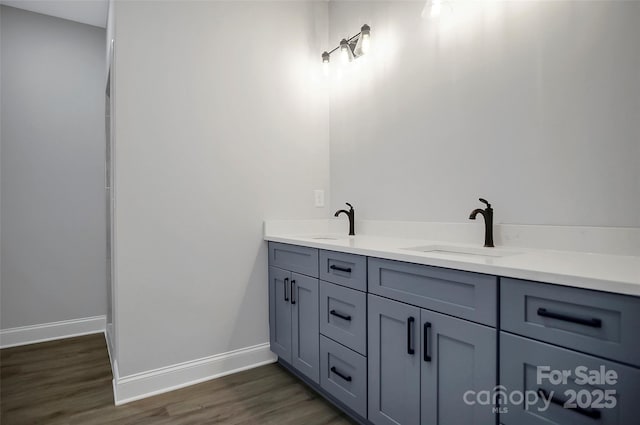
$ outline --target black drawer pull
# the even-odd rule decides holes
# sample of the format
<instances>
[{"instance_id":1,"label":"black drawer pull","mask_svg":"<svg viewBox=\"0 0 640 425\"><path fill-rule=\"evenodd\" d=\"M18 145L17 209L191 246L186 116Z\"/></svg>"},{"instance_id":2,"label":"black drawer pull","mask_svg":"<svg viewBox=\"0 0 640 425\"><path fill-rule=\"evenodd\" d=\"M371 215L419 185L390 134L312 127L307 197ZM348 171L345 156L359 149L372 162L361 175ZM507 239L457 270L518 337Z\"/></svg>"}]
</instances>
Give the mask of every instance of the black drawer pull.
<instances>
[{"instance_id":1,"label":"black drawer pull","mask_svg":"<svg viewBox=\"0 0 640 425\"><path fill-rule=\"evenodd\" d=\"M414 355L415 351L414 349L413 338L413 326L415 321L414 317L409 317L407 321L407 353L410 355Z\"/></svg>"},{"instance_id":2,"label":"black drawer pull","mask_svg":"<svg viewBox=\"0 0 640 425\"><path fill-rule=\"evenodd\" d=\"M295 294L296 289L295 284L296 286L296 282L295 280L291 280L291 304L296 304L296 301L294 296Z\"/></svg>"},{"instance_id":3,"label":"black drawer pull","mask_svg":"<svg viewBox=\"0 0 640 425\"><path fill-rule=\"evenodd\" d=\"M351 273L352 269L349 267L344 267L333 265L332 266L331 264L330 269L340 271L347 273Z\"/></svg>"},{"instance_id":4,"label":"black drawer pull","mask_svg":"<svg viewBox=\"0 0 640 425\"><path fill-rule=\"evenodd\" d=\"M425 362L429 362L431 361L431 357L429 347L429 343L431 324L430 322L425 322L423 326L424 340L423 352Z\"/></svg>"},{"instance_id":5,"label":"black drawer pull","mask_svg":"<svg viewBox=\"0 0 640 425\"><path fill-rule=\"evenodd\" d=\"M601 413L599 410L591 408L584 408L577 406L575 408L571 408L566 410L572 410L585 416L589 417L593 419L598 419L601 417ZM564 407L566 401L559 398L554 395L550 398L550 402L555 404ZM549 399L549 394L546 390L539 388L538 390L538 394L545 399Z\"/></svg>"},{"instance_id":6,"label":"black drawer pull","mask_svg":"<svg viewBox=\"0 0 640 425\"><path fill-rule=\"evenodd\" d=\"M339 372L335 367L331 367L330 371L337 375L343 379L348 382L350 382L352 381L352 377L347 375L345 375Z\"/></svg>"},{"instance_id":7,"label":"black drawer pull","mask_svg":"<svg viewBox=\"0 0 640 425\"><path fill-rule=\"evenodd\" d=\"M335 310L332 310L331 309L330 314L340 318L347 321L351 321L351 316L349 315L344 315L340 313Z\"/></svg>"},{"instance_id":8,"label":"black drawer pull","mask_svg":"<svg viewBox=\"0 0 640 425\"><path fill-rule=\"evenodd\" d=\"M597 328L601 328L602 324L601 320L597 318L592 318L590 319L568 315L567 314L549 311L545 308L538 308L537 313L540 316L547 317L559 320L580 324L591 327Z\"/></svg>"},{"instance_id":9,"label":"black drawer pull","mask_svg":"<svg viewBox=\"0 0 640 425\"><path fill-rule=\"evenodd\" d=\"M284 289L284 301L289 301L289 298L287 294L288 292L288 286L289 278L285 278L283 283Z\"/></svg>"}]
</instances>

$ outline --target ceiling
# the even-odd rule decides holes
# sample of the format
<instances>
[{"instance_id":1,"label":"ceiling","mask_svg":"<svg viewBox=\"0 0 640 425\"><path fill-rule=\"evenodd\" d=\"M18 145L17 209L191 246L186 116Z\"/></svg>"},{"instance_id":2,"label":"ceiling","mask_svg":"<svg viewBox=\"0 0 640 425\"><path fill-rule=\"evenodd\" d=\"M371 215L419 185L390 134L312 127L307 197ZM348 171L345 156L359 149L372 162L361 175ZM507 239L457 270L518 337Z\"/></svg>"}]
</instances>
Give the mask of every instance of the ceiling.
<instances>
[{"instance_id":1,"label":"ceiling","mask_svg":"<svg viewBox=\"0 0 640 425\"><path fill-rule=\"evenodd\" d=\"M0 4L69 20L104 28L106 27L108 8L108 0L0 0Z\"/></svg>"}]
</instances>

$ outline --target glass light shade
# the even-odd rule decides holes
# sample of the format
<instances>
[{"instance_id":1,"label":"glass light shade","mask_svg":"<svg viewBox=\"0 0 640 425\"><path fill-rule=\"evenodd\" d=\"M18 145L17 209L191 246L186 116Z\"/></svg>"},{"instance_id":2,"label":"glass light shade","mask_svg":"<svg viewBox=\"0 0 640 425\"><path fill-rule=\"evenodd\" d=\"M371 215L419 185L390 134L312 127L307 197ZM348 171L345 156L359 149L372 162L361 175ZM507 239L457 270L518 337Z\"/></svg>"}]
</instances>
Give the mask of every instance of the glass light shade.
<instances>
[{"instance_id":1,"label":"glass light shade","mask_svg":"<svg viewBox=\"0 0 640 425\"><path fill-rule=\"evenodd\" d=\"M352 54L356 57L364 56L369 50L370 44L370 27L366 24L362 26L361 31L358 35L357 41Z\"/></svg>"},{"instance_id":2,"label":"glass light shade","mask_svg":"<svg viewBox=\"0 0 640 425\"><path fill-rule=\"evenodd\" d=\"M343 63L347 63L351 61L352 52L351 52L350 48L346 39L342 39L340 43L340 56Z\"/></svg>"},{"instance_id":3,"label":"glass light shade","mask_svg":"<svg viewBox=\"0 0 640 425\"><path fill-rule=\"evenodd\" d=\"M358 38L354 53L356 57L357 56L361 56L368 53L370 49L370 29L369 25L365 24L361 28L360 36Z\"/></svg>"},{"instance_id":4,"label":"glass light shade","mask_svg":"<svg viewBox=\"0 0 640 425\"><path fill-rule=\"evenodd\" d=\"M360 46L362 54L367 54L370 50L370 34L368 33L364 34L364 32L361 36L361 46Z\"/></svg>"}]
</instances>

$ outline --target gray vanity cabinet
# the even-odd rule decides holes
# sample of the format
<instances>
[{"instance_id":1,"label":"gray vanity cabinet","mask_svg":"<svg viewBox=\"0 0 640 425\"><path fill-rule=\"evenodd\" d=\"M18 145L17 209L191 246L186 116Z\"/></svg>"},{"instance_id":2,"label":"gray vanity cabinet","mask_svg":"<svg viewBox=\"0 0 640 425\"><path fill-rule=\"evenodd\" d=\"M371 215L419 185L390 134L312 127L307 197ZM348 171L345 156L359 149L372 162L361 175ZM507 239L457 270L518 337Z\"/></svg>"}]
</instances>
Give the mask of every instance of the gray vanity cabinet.
<instances>
[{"instance_id":1,"label":"gray vanity cabinet","mask_svg":"<svg viewBox=\"0 0 640 425\"><path fill-rule=\"evenodd\" d=\"M421 424L454 425L495 425L495 413L492 406L465 403L465 393L492 390L497 384L496 356L497 352L497 333L496 329L431 311L422 309L420 326L421 334ZM476 400L469 393L466 399L472 401Z\"/></svg>"},{"instance_id":2,"label":"gray vanity cabinet","mask_svg":"<svg viewBox=\"0 0 640 425\"><path fill-rule=\"evenodd\" d=\"M533 404L502 402L500 420L504 425L628 425L640 423L637 411L640 398L640 346L637 335L640 324L640 299L636 297L509 278L501 278L501 294L500 375L502 384L507 390L540 395ZM582 378L588 374L594 379L587 381ZM552 372L557 378L550 379Z\"/></svg>"},{"instance_id":3,"label":"gray vanity cabinet","mask_svg":"<svg viewBox=\"0 0 640 425\"><path fill-rule=\"evenodd\" d=\"M368 375L368 420L377 425L418 425L420 421L420 335L418 331L420 319L420 308L372 295L368 295L368 358L369 362Z\"/></svg>"},{"instance_id":4,"label":"gray vanity cabinet","mask_svg":"<svg viewBox=\"0 0 640 425\"><path fill-rule=\"evenodd\" d=\"M367 334L367 319L366 315L367 307L366 293L325 282L320 280L320 333L362 355L366 356Z\"/></svg>"},{"instance_id":5,"label":"gray vanity cabinet","mask_svg":"<svg viewBox=\"0 0 640 425\"><path fill-rule=\"evenodd\" d=\"M501 384L510 391L516 390L522 393L544 394L545 399L550 401L544 403L541 397L528 406L524 403L515 404L510 403L502 407L501 422L506 425L635 425L640 423L637 412L640 399L640 369L528 338L501 332ZM540 374L540 366L549 371L561 371L566 374L566 379L554 381L549 374ZM585 383L579 373L599 373L591 376L596 380ZM612 373L615 375L614 383L604 379ZM583 372L578 372L578 368L583 368Z\"/></svg>"},{"instance_id":6,"label":"gray vanity cabinet","mask_svg":"<svg viewBox=\"0 0 640 425\"><path fill-rule=\"evenodd\" d=\"M314 382L319 383L319 316L318 305L319 301L318 286L318 279L273 267L269 267L269 315L271 350L282 359Z\"/></svg>"},{"instance_id":7,"label":"gray vanity cabinet","mask_svg":"<svg viewBox=\"0 0 640 425\"><path fill-rule=\"evenodd\" d=\"M373 295L368 295L369 317L369 420L376 425L432 425L483 425L495 423L495 414L491 406L464 403L464 396L467 391L492 390L496 385L497 332L492 328Z\"/></svg>"},{"instance_id":8,"label":"gray vanity cabinet","mask_svg":"<svg viewBox=\"0 0 640 425\"><path fill-rule=\"evenodd\" d=\"M269 265L294 272L313 277L319 277L318 258L318 249L295 245L273 242L269 242Z\"/></svg>"},{"instance_id":9,"label":"gray vanity cabinet","mask_svg":"<svg viewBox=\"0 0 640 425\"><path fill-rule=\"evenodd\" d=\"M292 272L291 284L292 326L292 366L319 384L319 280Z\"/></svg>"},{"instance_id":10,"label":"gray vanity cabinet","mask_svg":"<svg viewBox=\"0 0 640 425\"><path fill-rule=\"evenodd\" d=\"M444 268L369 257L368 262L368 292L460 318L494 327L497 325L497 276Z\"/></svg>"},{"instance_id":11,"label":"gray vanity cabinet","mask_svg":"<svg viewBox=\"0 0 640 425\"><path fill-rule=\"evenodd\" d=\"M500 305L502 321L501 329L505 331L567 348L640 367L640 342L638 338L638 329L640 329L640 300L636 297L509 278L501 278L501 301Z\"/></svg>"},{"instance_id":12,"label":"gray vanity cabinet","mask_svg":"<svg viewBox=\"0 0 640 425\"><path fill-rule=\"evenodd\" d=\"M270 349L282 359L291 364L292 319L289 288L289 284L291 277L291 272L274 267L269 267L269 316L270 338Z\"/></svg>"},{"instance_id":13,"label":"gray vanity cabinet","mask_svg":"<svg viewBox=\"0 0 640 425\"><path fill-rule=\"evenodd\" d=\"M499 278L491 275L270 242L269 247L269 315L271 350L278 355L282 364L362 424L389 425L627 425L639 423L635 412L640 400L640 344L637 337L640 324L640 298L510 278ZM604 368L617 372L618 384L580 383L574 379L557 385L538 381L538 365L564 371L582 367L594 372ZM551 396L544 411L536 405L526 409L515 401L494 407L486 396L497 396L496 391ZM615 390L615 405L599 407L587 403L591 398ZM580 409L563 407L569 389L579 392L584 405Z\"/></svg>"},{"instance_id":14,"label":"gray vanity cabinet","mask_svg":"<svg viewBox=\"0 0 640 425\"><path fill-rule=\"evenodd\" d=\"M350 409L363 418L367 416L367 358L321 334L320 339L320 352L321 388L326 391Z\"/></svg>"}]
</instances>

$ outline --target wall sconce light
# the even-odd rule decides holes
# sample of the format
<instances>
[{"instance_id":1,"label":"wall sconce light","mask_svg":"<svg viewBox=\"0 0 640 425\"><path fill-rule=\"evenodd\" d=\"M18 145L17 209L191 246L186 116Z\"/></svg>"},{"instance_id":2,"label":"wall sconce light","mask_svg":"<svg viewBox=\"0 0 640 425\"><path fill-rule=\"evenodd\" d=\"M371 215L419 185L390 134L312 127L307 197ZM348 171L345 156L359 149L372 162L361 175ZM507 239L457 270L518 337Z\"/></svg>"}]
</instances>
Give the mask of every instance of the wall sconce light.
<instances>
[{"instance_id":1,"label":"wall sconce light","mask_svg":"<svg viewBox=\"0 0 640 425\"><path fill-rule=\"evenodd\" d=\"M346 63L351 61L367 53L370 47L370 26L366 24L361 27L361 31L357 34L347 39L343 38L338 46L331 50L322 53L322 61L326 71L330 62L330 55L339 49L341 60Z\"/></svg>"}]
</instances>

